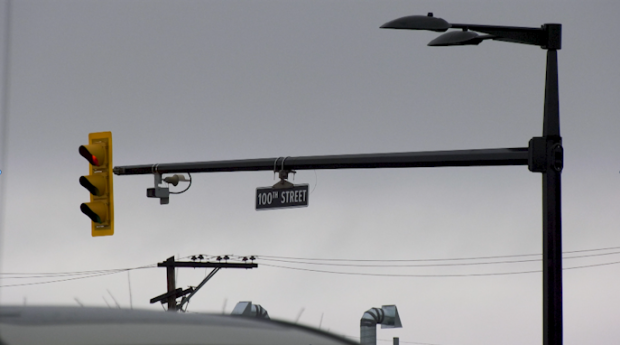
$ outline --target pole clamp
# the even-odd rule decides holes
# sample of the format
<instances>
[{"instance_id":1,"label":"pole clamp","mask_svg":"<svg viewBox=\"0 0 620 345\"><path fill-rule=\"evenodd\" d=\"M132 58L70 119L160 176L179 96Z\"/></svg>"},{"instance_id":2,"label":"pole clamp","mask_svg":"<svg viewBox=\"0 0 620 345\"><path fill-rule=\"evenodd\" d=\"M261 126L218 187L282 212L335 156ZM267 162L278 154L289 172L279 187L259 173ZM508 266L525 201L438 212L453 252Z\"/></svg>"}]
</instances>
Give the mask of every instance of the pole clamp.
<instances>
[{"instance_id":1,"label":"pole clamp","mask_svg":"<svg viewBox=\"0 0 620 345\"><path fill-rule=\"evenodd\" d=\"M544 137L534 137L529 141L528 150L528 169L533 172L539 172L544 173L550 170L553 170L557 172L561 172L563 168L563 148L561 144L561 140L548 140Z\"/></svg>"}]
</instances>

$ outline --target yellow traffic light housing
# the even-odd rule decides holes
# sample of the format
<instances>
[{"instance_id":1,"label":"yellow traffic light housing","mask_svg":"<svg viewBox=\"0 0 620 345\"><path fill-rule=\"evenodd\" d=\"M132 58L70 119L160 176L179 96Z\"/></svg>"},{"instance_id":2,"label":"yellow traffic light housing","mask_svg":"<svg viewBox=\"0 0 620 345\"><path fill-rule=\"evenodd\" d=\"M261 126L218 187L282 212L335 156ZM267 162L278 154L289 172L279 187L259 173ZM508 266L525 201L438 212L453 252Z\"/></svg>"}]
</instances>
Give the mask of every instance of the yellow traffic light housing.
<instances>
[{"instance_id":1,"label":"yellow traffic light housing","mask_svg":"<svg viewBox=\"0 0 620 345\"><path fill-rule=\"evenodd\" d=\"M97 133L89 133L89 144L80 146L79 152L90 164L90 174L87 176L81 176L79 180L80 184L90 192L90 202L81 204L80 208L82 212L90 218L92 222L92 236L109 236L114 234L114 216L113 193L112 136L111 132L99 132Z\"/></svg>"}]
</instances>

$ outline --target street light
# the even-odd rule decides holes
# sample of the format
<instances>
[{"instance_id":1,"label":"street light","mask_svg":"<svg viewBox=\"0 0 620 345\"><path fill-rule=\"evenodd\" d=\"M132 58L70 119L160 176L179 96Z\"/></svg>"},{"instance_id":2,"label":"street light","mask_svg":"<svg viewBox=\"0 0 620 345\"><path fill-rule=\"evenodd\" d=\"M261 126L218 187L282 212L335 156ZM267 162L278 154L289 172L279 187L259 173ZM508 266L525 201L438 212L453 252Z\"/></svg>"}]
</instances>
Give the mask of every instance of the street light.
<instances>
[{"instance_id":1,"label":"street light","mask_svg":"<svg viewBox=\"0 0 620 345\"><path fill-rule=\"evenodd\" d=\"M435 40L430 42L428 46L472 45L477 45L483 40L489 39L514 43L518 43L541 46L543 49L552 50L557 50L561 48L561 24L546 24L539 28L500 26L472 24L450 23L440 18L434 17L433 13L429 13L425 16L415 15L402 17L391 21L381 26L381 28L389 29L422 30L441 32L445 32L449 29L460 29L469 34L456 34L452 32L440 36ZM472 32L480 32L488 35L481 36ZM439 41L443 44L438 44L434 41Z\"/></svg>"},{"instance_id":2,"label":"street light","mask_svg":"<svg viewBox=\"0 0 620 345\"><path fill-rule=\"evenodd\" d=\"M430 42L429 46L477 45L486 40L492 40L540 46L547 51L545 95L543 119L543 137L533 137L529 142L530 152L528 160L529 171L542 173L543 181L543 339L543 345L562 345L562 258L561 235L561 174L563 166L563 151L559 123L559 106L557 50L561 49L561 24L545 24L538 28L449 23L443 19L435 17L430 12L427 16L417 15L403 17L390 21L380 27L387 29L422 30L444 32L450 29L461 29L443 34ZM478 31L487 35L477 35Z\"/></svg>"}]
</instances>

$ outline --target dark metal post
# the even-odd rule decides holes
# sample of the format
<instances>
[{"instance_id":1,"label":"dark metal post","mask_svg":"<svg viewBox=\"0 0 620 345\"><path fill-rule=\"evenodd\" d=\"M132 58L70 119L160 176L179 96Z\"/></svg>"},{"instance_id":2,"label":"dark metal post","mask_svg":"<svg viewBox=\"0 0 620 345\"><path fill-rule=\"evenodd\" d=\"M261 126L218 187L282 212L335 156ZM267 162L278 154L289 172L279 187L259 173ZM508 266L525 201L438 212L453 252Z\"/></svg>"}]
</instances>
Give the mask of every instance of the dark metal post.
<instances>
[{"instance_id":1,"label":"dark metal post","mask_svg":"<svg viewBox=\"0 0 620 345\"><path fill-rule=\"evenodd\" d=\"M166 267L167 269L167 289L168 293L174 293L176 288L175 283L175 268L174 264L175 260L174 257L171 257L166 260L166 262L172 265ZM176 312L176 294L171 294L168 298L168 311Z\"/></svg>"},{"instance_id":2,"label":"dark metal post","mask_svg":"<svg viewBox=\"0 0 620 345\"><path fill-rule=\"evenodd\" d=\"M549 49L547 53L547 64L545 94L543 134L546 143L547 155L547 161L546 168L542 175L543 181L543 345L561 345L563 341L562 273L561 216L561 173L563 166L563 157L562 140L560 135L559 118L559 100L557 50Z\"/></svg>"}]
</instances>

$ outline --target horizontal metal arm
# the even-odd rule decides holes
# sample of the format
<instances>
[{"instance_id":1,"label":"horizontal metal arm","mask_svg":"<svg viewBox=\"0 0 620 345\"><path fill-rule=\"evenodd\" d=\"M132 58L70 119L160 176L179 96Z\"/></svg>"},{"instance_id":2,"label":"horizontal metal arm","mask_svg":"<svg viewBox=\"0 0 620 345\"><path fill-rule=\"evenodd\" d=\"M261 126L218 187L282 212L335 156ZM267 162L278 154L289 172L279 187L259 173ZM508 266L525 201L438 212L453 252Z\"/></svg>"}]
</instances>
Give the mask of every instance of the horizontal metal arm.
<instances>
[{"instance_id":1,"label":"horizontal metal arm","mask_svg":"<svg viewBox=\"0 0 620 345\"><path fill-rule=\"evenodd\" d=\"M246 269L257 268L259 264L253 263L239 263L205 262L187 262L177 261L171 262L163 261L165 262L158 263L156 267L179 267L202 268L242 268Z\"/></svg>"},{"instance_id":2,"label":"horizontal metal arm","mask_svg":"<svg viewBox=\"0 0 620 345\"><path fill-rule=\"evenodd\" d=\"M485 33L490 35L497 36L496 40L541 46L546 45L546 38L545 31L541 28L518 27L506 26L479 25L477 24L462 24L452 23L450 28L457 28L466 29L472 31Z\"/></svg>"},{"instance_id":3,"label":"horizontal metal arm","mask_svg":"<svg viewBox=\"0 0 620 345\"><path fill-rule=\"evenodd\" d=\"M315 156L289 157L218 161L121 166L115 167L113 171L117 175L131 175L150 174L214 172L294 170L350 169L399 168L427 167L470 166L493 166L528 165L528 147L523 148L484 149L470 150L442 151L367 154Z\"/></svg>"},{"instance_id":4,"label":"horizontal metal arm","mask_svg":"<svg viewBox=\"0 0 620 345\"><path fill-rule=\"evenodd\" d=\"M191 288L184 290L181 288L177 288L177 289L160 295L151 299L150 302L152 304L158 302L165 303L168 298L171 297L176 298L174 299L181 297L190 293L195 289Z\"/></svg>"}]
</instances>

